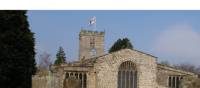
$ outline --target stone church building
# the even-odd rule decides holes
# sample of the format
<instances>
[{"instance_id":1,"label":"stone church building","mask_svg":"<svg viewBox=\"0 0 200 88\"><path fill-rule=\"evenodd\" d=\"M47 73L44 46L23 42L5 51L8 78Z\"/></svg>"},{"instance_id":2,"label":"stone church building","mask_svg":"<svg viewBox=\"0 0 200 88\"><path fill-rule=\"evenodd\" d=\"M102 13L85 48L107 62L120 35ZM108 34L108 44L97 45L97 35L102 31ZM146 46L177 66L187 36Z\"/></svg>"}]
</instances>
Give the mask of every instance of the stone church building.
<instances>
[{"instance_id":1,"label":"stone church building","mask_svg":"<svg viewBox=\"0 0 200 88\"><path fill-rule=\"evenodd\" d=\"M180 85L183 79L185 79L188 77L197 77L197 75L193 73L181 70L176 69L172 67L160 64L157 61L158 58L154 56L135 49L131 50L132 49L124 49L116 52L105 54L104 49L104 38L105 32L92 31L86 30L81 30L79 34L79 60L72 63L67 63L59 65L54 65L50 66L50 71L45 75L37 75L33 76L32 81L33 88L181 88Z\"/></svg>"}]
</instances>

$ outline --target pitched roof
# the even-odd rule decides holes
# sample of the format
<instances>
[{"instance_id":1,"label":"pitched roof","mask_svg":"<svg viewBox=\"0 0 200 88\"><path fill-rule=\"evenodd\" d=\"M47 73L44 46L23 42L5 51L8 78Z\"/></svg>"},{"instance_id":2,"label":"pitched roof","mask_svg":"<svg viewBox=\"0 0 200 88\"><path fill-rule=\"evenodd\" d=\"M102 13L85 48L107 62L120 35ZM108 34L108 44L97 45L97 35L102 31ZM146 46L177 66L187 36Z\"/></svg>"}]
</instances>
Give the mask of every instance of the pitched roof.
<instances>
[{"instance_id":1,"label":"pitched roof","mask_svg":"<svg viewBox=\"0 0 200 88\"><path fill-rule=\"evenodd\" d=\"M151 57L156 58L158 58L150 54L142 52L142 51L137 50L133 49L134 50L130 49L122 49L120 50L115 52L109 53L96 57L88 59L83 60L83 63L87 64L88 63L93 63L91 64L95 63L98 58L103 57L110 55L116 54L120 52L129 51L130 52L134 51L139 53L144 54Z\"/></svg>"},{"instance_id":2,"label":"pitched roof","mask_svg":"<svg viewBox=\"0 0 200 88\"><path fill-rule=\"evenodd\" d=\"M157 63L157 68L159 68L172 71L185 74L190 75L196 75L197 77L197 74L192 72L187 71L173 67L168 65L164 65L159 63Z\"/></svg>"}]
</instances>

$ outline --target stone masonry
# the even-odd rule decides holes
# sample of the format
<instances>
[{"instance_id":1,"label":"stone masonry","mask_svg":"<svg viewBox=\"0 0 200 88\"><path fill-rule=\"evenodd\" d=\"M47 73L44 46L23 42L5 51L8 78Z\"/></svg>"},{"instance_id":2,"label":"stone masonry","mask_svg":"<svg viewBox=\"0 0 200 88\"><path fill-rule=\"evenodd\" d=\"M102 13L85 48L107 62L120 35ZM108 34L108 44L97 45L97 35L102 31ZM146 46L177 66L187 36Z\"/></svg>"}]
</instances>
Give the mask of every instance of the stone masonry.
<instances>
[{"instance_id":1,"label":"stone masonry","mask_svg":"<svg viewBox=\"0 0 200 88\"><path fill-rule=\"evenodd\" d=\"M125 49L115 52L107 54L104 54L104 32L82 30L79 34L80 47L79 54L79 60L71 63L67 63L58 65L54 65L50 66L50 71L49 69L48 74L42 76L38 75L34 75L32 78L32 84L33 84L32 88L120 88L118 83L119 77L118 72L119 74L119 69L122 63L127 62L127 61L133 63L135 67L134 68L137 75L134 75L135 79L134 80L135 83L133 88L182 88L177 85L181 83L181 80L187 78L185 77L190 77L197 78L197 75L193 73L176 69L172 67L163 65L157 63L158 58L149 54L140 51L135 49L131 50L132 49ZM171 86L176 86L174 87L169 87ZM174 80L169 80L172 79Z\"/></svg>"},{"instance_id":2,"label":"stone masonry","mask_svg":"<svg viewBox=\"0 0 200 88\"><path fill-rule=\"evenodd\" d=\"M100 56L104 54L104 32L92 31L85 30L81 30L81 32L79 34L79 59L88 59L96 56ZM92 54L95 54L93 57Z\"/></svg>"},{"instance_id":3,"label":"stone masonry","mask_svg":"<svg viewBox=\"0 0 200 88\"><path fill-rule=\"evenodd\" d=\"M96 88L117 88L117 77L118 69L120 64L126 61L130 61L136 64L136 66L138 74L137 84L137 88L155 88L156 86L156 58L150 55L145 54L135 50L126 49L110 54L106 55L97 59L97 63L93 65L96 71L96 78L97 84Z\"/></svg>"}]
</instances>

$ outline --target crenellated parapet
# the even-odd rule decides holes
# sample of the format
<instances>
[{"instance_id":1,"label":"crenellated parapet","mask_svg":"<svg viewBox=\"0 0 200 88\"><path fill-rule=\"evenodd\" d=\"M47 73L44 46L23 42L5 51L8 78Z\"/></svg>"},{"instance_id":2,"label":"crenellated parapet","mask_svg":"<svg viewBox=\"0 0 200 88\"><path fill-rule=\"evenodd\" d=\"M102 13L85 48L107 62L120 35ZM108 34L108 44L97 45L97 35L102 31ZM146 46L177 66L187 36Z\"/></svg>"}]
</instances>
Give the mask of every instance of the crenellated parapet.
<instances>
[{"instance_id":1,"label":"crenellated parapet","mask_svg":"<svg viewBox=\"0 0 200 88\"><path fill-rule=\"evenodd\" d=\"M83 29L81 29L81 31L79 35L81 36L82 35L86 35L91 36L89 35L100 36L104 36L105 34L105 32L103 31L95 31Z\"/></svg>"}]
</instances>

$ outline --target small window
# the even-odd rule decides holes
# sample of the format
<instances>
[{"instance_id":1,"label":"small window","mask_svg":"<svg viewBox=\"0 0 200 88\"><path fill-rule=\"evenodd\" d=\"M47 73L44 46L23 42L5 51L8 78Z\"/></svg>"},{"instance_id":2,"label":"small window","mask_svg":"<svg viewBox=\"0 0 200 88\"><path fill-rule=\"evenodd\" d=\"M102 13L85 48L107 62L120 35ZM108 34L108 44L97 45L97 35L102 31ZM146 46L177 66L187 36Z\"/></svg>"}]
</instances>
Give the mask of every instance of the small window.
<instances>
[{"instance_id":1,"label":"small window","mask_svg":"<svg viewBox=\"0 0 200 88\"><path fill-rule=\"evenodd\" d=\"M175 81L176 83L175 78L174 76L172 82L172 87L175 88L175 83L176 85Z\"/></svg>"},{"instance_id":2,"label":"small window","mask_svg":"<svg viewBox=\"0 0 200 88\"><path fill-rule=\"evenodd\" d=\"M171 77L169 77L168 82L169 87L173 86L171 84Z\"/></svg>"},{"instance_id":3,"label":"small window","mask_svg":"<svg viewBox=\"0 0 200 88\"><path fill-rule=\"evenodd\" d=\"M90 39L90 47L93 48L95 47L95 39L96 38L92 37Z\"/></svg>"},{"instance_id":4,"label":"small window","mask_svg":"<svg viewBox=\"0 0 200 88\"><path fill-rule=\"evenodd\" d=\"M169 76L168 79L168 87L171 88L180 88L180 81L182 77L183 79L183 77L179 75L174 75L176 76Z\"/></svg>"}]
</instances>

